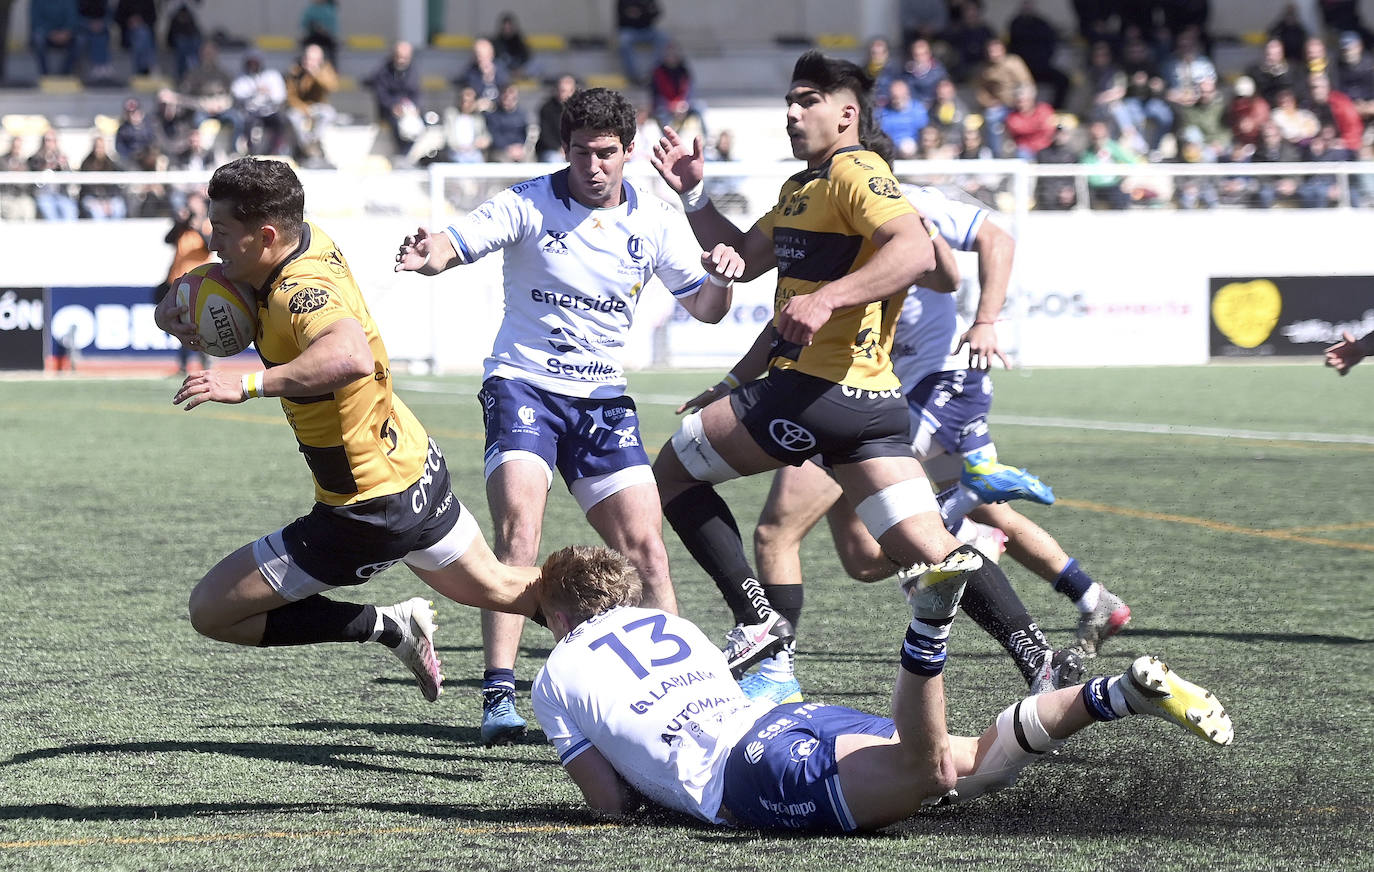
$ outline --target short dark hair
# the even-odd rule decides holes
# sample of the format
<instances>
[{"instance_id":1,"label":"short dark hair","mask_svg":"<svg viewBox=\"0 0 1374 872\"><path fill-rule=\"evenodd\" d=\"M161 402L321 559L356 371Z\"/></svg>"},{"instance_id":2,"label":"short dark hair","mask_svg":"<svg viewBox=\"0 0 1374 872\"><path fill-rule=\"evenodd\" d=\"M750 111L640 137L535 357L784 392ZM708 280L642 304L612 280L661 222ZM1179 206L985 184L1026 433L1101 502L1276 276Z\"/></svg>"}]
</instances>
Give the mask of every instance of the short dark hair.
<instances>
[{"instance_id":1,"label":"short dark hair","mask_svg":"<svg viewBox=\"0 0 1374 872\"><path fill-rule=\"evenodd\" d=\"M894 149L892 141L874 120L872 91L875 80L861 66L846 60L827 56L816 50L809 50L800 56L794 65L791 82L804 81L812 84L823 93L832 94L840 90L847 90L854 94L859 104L860 114L859 139L864 147L876 153L887 163L891 163Z\"/></svg>"},{"instance_id":2,"label":"short dark hair","mask_svg":"<svg viewBox=\"0 0 1374 872\"><path fill-rule=\"evenodd\" d=\"M578 130L604 131L615 134L627 149L634 139L637 127L635 107L621 93L608 89L599 87L576 91L565 103L560 123L560 138L565 147L570 144L572 134Z\"/></svg>"},{"instance_id":3,"label":"short dark hair","mask_svg":"<svg viewBox=\"0 0 1374 872\"><path fill-rule=\"evenodd\" d=\"M273 225L289 239L299 238L304 220L304 192L298 177L286 163L274 160L243 157L222 165L213 174L206 191L211 201L233 204L233 218L246 224L259 223Z\"/></svg>"}]
</instances>

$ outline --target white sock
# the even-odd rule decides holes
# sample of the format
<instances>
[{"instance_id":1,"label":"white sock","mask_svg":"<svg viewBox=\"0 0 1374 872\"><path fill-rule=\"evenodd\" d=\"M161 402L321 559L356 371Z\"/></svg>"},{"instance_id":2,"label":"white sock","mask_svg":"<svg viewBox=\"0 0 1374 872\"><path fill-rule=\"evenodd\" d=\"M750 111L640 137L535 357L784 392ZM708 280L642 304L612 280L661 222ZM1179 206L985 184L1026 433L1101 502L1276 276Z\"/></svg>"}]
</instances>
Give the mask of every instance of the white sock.
<instances>
[{"instance_id":1,"label":"white sock","mask_svg":"<svg viewBox=\"0 0 1374 872\"><path fill-rule=\"evenodd\" d=\"M788 643L778 654L760 661L758 669L758 674L774 681L781 682L787 682L794 679L794 670L795 643Z\"/></svg>"},{"instance_id":2,"label":"white sock","mask_svg":"<svg viewBox=\"0 0 1374 872\"><path fill-rule=\"evenodd\" d=\"M1101 583L1093 582L1080 598L1073 603L1082 614L1091 613L1096 607L1099 601L1102 588Z\"/></svg>"}]
</instances>

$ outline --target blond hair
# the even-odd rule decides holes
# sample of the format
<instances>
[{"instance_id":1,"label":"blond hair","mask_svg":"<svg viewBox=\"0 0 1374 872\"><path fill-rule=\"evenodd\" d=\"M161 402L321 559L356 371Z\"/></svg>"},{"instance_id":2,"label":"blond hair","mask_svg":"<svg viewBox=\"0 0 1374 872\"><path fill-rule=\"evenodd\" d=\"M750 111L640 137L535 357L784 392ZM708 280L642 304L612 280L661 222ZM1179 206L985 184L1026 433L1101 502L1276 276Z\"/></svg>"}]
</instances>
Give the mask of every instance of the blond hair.
<instances>
[{"instance_id":1,"label":"blond hair","mask_svg":"<svg viewBox=\"0 0 1374 872\"><path fill-rule=\"evenodd\" d=\"M622 554L601 546L574 545L566 547L550 555L541 568L539 591L541 607L545 613L562 612L579 622L603 611L622 605L639 605L642 591L642 584L637 572Z\"/></svg>"}]
</instances>

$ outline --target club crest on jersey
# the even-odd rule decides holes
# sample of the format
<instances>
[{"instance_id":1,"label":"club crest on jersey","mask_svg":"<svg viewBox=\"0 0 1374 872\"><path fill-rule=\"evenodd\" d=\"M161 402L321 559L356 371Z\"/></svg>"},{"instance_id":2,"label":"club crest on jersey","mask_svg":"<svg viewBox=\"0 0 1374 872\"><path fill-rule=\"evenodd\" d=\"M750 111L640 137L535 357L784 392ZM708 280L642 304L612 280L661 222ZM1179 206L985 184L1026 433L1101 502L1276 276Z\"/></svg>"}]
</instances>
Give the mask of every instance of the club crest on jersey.
<instances>
[{"instance_id":1,"label":"club crest on jersey","mask_svg":"<svg viewBox=\"0 0 1374 872\"><path fill-rule=\"evenodd\" d=\"M874 176L869 178L868 182L868 186L873 193L892 199L902 199L902 194L895 180L889 177Z\"/></svg>"},{"instance_id":2,"label":"club crest on jersey","mask_svg":"<svg viewBox=\"0 0 1374 872\"><path fill-rule=\"evenodd\" d=\"M644 256L644 243L643 238L638 235L632 235L627 239L626 249L631 258L637 261L642 260Z\"/></svg>"},{"instance_id":3,"label":"club crest on jersey","mask_svg":"<svg viewBox=\"0 0 1374 872\"><path fill-rule=\"evenodd\" d=\"M547 231L547 235L551 238L541 247L545 253L556 254L564 254L569 253L568 245L562 240L568 235L568 231Z\"/></svg>"},{"instance_id":4,"label":"club crest on jersey","mask_svg":"<svg viewBox=\"0 0 1374 872\"><path fill-rule=\"evenodd\" d=\"M813 738L799 739L792 744L789 750L790 759L794 762L801 762L809 757L816 749L819 743L817 739Z\"/></svg>"},{"instance_id":5,"label":"club crest on jersey","mask_svg":"<svg viewBox=\"0 0 1374 872\"><path fill-rule=\"evenodd\" d=\"M342 277L347 274L347 267L340 252L336 249L331 249L323 255L322 259L327 269L336 276Z\"/></svg>"},{"instance_id":6,"label":"club crest on jersey","mask_svg":"<svg viewBox=\"0 0 1374 872\"><path fill-rule=\"evenodd\" d=\"M329 303L329 295L326 290L315 288L304 288L293 295L288 304L289 311L294 314L302 314L316 311Z\"/></svg>"}]
</instances>

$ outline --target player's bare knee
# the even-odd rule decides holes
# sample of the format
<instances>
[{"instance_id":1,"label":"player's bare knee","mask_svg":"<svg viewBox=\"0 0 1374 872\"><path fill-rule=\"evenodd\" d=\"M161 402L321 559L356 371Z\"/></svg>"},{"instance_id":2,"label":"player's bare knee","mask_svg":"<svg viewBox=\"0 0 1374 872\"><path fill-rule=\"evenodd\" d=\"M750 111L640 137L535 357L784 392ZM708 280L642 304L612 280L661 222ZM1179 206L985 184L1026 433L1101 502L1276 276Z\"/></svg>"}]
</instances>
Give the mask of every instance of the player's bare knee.
<instances>
[{"instance_id":1,"label":"player's bare knee","mask_svg":"<svg viewBox=\"0 0 1374 872\"><path fill-rule=\"evenodd\" d=\"M894 574L898 567L883 555L840 549L837 553L844 570L851 579L865 583L869 583L885 579Z\"/></svg>"}]
</instances>

